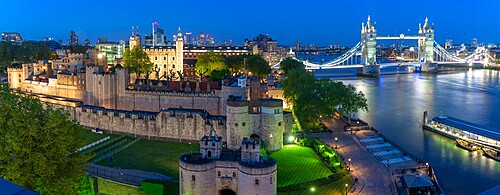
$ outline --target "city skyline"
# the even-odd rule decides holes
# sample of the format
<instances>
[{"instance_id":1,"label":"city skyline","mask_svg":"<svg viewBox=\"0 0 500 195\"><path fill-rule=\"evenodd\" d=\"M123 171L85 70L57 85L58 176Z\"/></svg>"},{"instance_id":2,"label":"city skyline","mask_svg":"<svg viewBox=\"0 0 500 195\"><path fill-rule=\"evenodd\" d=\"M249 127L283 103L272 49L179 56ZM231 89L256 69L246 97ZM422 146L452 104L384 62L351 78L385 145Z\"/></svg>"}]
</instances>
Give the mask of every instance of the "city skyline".
<instances>
[{"instance_id":1,"label":"city skyline","mask_svg":"<svg viewBox=\"0 0 500 195\"><path fill-rule=\"evenodd\" d=\"M141 35L151 34L151 23L157 21L168 35L174 35L179 25L184 32L209 32L220 41L232 39L236 45L242 45L245 38L251 38L258 34L268 34L284 45L292 45L298 40L308 44L327 45L331 44L354 45L359 41L361 23L370 15L377 24L380 35L409 34L416 34L418 23L423 23L424 18L428 17L431 23L436 23L436 41L443 42L447 39L453 39L457 43L470 43L472 38L478 38L479 42L496 43L500 41L495 35L500 30L493 25L495 18L493 14L498 1L482 1L471 8L460 0L451 4L447 2L424 1L418 4L395 1L382 3L371 1L345 2L331 2L327 1L305 4L294 1L283 1L275 2L255 1L251 10L252 4L238 3L223 1L211 4L200 1L182 2L164 2L124 3L93 1L75 6L67 2L56 0L51 4L28 0L18 2L5 2L0 14L0 18L9 18L9 22L0 22L0 32L18 32L27 40L40 40L44 37L52 37L66 41L71 30L75 31L80 38L80 43L89 38L93 43L100 37L105 37L115 41L128 39L131 26L139 26ZM27 14L19 14L17 10L12 8L21 5L30 5L22 8ZM166 9L156 11L148 6L153 4ZM38 16L39 10L53 10ZM173 38L167 36L168 41Z\"/></svg>"}]
</instances>

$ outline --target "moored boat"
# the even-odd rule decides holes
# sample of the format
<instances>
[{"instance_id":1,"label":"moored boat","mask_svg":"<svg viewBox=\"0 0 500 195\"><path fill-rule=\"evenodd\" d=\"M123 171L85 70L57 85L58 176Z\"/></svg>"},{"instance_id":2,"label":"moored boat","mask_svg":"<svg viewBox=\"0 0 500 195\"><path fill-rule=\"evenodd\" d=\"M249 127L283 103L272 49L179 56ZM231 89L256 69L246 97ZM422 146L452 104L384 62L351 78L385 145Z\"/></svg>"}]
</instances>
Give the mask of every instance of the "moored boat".
<instances>
[{"instance_id":1,"label":"moored boat","mask_svg":"<svg viewBox=\"0 0 500 195\"><path fill-rule=\"evenodd\" d=\"M475 151L480 150L482 149L478 146L474 144L467 141L461 139L457 139L456 141L457 145L458 146L465 149L469 151Z\"/></svg>"},{"instance_id":2,"label":"moored boat","mask_svg":"<svg viewBox=\"0 0 500 195\"><path fill-rule=\"evenodd\" d=\"M500 151L499 151L492 149L487 148L483 148L484 155L497 161L500 161Z\"/></svg>"}]
</instances>

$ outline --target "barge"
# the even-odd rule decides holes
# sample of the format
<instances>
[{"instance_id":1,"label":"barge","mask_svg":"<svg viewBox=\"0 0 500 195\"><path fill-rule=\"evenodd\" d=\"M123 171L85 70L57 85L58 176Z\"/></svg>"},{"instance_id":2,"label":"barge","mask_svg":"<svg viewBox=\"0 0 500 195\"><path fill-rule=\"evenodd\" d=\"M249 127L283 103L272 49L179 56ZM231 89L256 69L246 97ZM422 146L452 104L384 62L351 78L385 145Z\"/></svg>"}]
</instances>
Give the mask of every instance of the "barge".
<instances>
[{"instance_id":1,"label":"barge","mask_svg":"<svg viewBox=\"0 0 500 195\"><path fill-rule=\"evenodd\" d=\"M472 152L475 151L481 150L481 147L477 145L467 141L459 139L456 140L457 146Z\"/></svg>"},{"instance_id":2,"label":"barge","mask_svg":"<svg viewBox=\"0 0 500 195\"><path fill-rule=\"evenodd\" d=\"M500 151L492 149L487 148L483 148L483 150L484 156L488 157L500 162Z\"/></svg>"},{"instance_id":3,"label":"barge","mask_svg":"<svg viewBox=\"0 0 500 195\"><path fill-rule=\"evenodd\" d=\"M500 149L500 130L494 128L488 127L452 117L441 114L439 116L432 118L432 120L428 122L427 119L427 112L428 111L424 112L423 123L422 125L423 129L431 131L449 138L457 140L457 139L464 140L470 144L478 146L482 148L486 147L498 150Z\"/></svg>"}]
</instances>

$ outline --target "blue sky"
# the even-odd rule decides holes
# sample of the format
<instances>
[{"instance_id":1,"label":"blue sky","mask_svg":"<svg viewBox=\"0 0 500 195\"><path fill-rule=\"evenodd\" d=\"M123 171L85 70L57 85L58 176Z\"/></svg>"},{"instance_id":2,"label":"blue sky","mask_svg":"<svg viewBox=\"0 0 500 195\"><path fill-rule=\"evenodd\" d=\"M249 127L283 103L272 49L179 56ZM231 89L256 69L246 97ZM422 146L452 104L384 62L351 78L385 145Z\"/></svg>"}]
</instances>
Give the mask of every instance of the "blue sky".
<instances>
[{"instance_id":1,"label":"blue sky","mask_svg":"<svg viewBox=\"0 0 500 195\"><path fill-rule=\"evenodd\" d=\"M473 1L457 0L442 1L438 0L398 0L373 1L363 0L356 1L352 0L339 1L329 0L322 1L274 0L257 0L253 1L233 0L208 1L188 0L167 1L159 0L152 1L148 0L125 1L105 0L68 1L56 0L51 1L33 0L8 0L0 4L0 32L11 31L20 32L25 40L40 40L44 37L52 37L66 41L69 36L69 31L73 30L79 35L80 43L89 38L93 44L100 37L106 37L114 41L129 38L131 26L139 26L141 35L151 32L151 23L156 20L165 31L169 40L180 25L183 32L190 31L195 35L202 31L207 32L219 41L232 39L235 44L243 44L244 38L254 38L258 33L268 34L280 44L289 45L300 39L301 43L324 45L332 44L355 45L360 40L360 26L369 14L377 24L379 35L390 35L402 33L416 33L419 23L423 23L425 17L429 17L430 23L435 23L436 39L439 43L451 37L456 44L463 42L470 43L470 39L476 37L480 42L493 43L500 43L500 15L496 12L500 11L500 1L490 0L477 0Z\"/></svg>"}]
</instances>

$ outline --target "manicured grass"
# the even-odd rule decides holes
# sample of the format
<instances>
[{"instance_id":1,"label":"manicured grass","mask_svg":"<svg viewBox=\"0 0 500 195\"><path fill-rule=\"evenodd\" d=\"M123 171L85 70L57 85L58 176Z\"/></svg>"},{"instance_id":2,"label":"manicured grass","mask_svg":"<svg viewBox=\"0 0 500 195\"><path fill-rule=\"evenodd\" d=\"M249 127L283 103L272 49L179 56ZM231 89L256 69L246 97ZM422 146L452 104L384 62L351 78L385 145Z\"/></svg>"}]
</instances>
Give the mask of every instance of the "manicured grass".
<instances>
[{"instance_id":1,"label":"manicured grass","mask_svg":"<svg viewBox=\"0 0 500 195\"><path fill-rule=\"evenodd\" d=\"M277 160L278 187L281 187L301 183L315 180L320 178L324 178L332 175L332 173L316 154L312 148L306 147L302 147L295 145L287 145L279 151L272 153L270 156Z\"/></svg>"},{"instance_id":2,"label":"manicured grass","mask_svg":"<svg viewBox=\"0 0 500 195\"><path fill-rule=\"evenodd\" d=\"M113 156L113 160L112 167L118 167L124 169L136 169L145 171L156 172L166 175L177 181L179 172L179 158L181 154L187 153L192 151L195 152L199 152L199 144L197 143L190 144L142 139L125 150ZM104 166L109 166L107 159L95 163Z\"/></svg>"},{"instance_id":3,"label":"manicured grass","mask_svg":"<svg viewBox=\"0 0 500 195\"><path fill-rule=\"evenodd\" d=\"M118 135L106 134L107 133L99 134L95 133L88 129L83 129L81 130L80 131L80 135L83 139L83 140L81 144L83 144L80 146L84 146L99 140L104 138L108 136L111 136L111 138L115 137Z\"/></svg>"},{"instance_id":4,"label":"manicured grass","mask_svg":"<svg viewBox=\"0 0 500 195\"><path fill-rule=\"evenodd\" d=\"M279 195L283 194L284 195L295 195L316 194L341 195L344 195L346 190L345 185L347 182L349 191L352 186L352 182L349 177L349 175L347 175L336 181L325 182L327 183L317 182L313 182L308 185L307 189L298 190L282 191L278 192ZM314 187L314 191L310 190Z\"/></svg>"},{"instance_id":5,"label":"manicured grass","mask_svg":"<svg viewBox=\"0 0 500 195\"><path fill-rule=\"evenodd\" d=\"M143 192L140 188L133 186L112 181L100 178L98 178L98 190L99 194L106 195L126 195L130 194L137 195L145 195L148 193Z\"/></svg>"}]
</instances>

